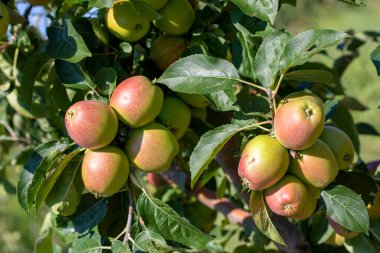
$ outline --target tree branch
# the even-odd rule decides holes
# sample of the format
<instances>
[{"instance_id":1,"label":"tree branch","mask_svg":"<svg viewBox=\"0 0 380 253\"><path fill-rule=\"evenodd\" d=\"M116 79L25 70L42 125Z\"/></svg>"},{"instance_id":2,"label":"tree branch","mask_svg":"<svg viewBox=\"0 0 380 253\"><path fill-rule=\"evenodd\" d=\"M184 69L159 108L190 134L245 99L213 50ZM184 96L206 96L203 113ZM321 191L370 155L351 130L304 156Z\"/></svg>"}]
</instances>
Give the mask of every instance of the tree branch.
<instances>
[{"instance_id":1,"label":"tree branch","mask_svg":"<svg viewBox=\"0 0 380 253\"><path fill-rule=\"evenodd\" d=\"M130 238L130 232L132 221L133 212L134 206L134 196L133 191L130 180L129 179L128 185L129 201L128 216L126 225L125 230L124 228L125 233L123 241L123 245L124 243L125 245Z\"/></svg>"}]
</instances>

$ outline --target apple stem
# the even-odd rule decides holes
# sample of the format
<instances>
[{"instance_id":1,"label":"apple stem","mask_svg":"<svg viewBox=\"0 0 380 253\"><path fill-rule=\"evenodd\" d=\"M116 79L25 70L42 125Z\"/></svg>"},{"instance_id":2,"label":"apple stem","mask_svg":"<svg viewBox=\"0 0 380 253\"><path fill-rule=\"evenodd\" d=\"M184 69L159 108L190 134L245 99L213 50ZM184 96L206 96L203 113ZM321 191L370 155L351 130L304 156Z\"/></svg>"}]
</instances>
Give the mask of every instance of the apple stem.
<instances>
[{"instance_id":1,"label":"apple stem","mask_svg":"<svg viewBox=\"0 0 380 253\"><path fill-rule=\"evenodd\" d=\"M123 244L126 244L129 239L130 241L130 232L132 221L133 212L134 206L134 194L133 189L131 184L132 184L131 180L129 178L128 183L129 202L128 215L127 221L125 229L124 228L125 233L123 241Z\"/></svg>"}]
</instances>

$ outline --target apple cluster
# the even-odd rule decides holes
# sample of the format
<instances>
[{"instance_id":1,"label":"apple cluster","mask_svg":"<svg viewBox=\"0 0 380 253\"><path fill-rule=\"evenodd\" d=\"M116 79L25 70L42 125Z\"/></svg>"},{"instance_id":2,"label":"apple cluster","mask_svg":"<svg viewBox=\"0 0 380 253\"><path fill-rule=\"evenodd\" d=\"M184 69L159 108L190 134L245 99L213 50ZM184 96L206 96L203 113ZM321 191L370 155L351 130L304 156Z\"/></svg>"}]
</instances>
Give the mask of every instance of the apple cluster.
<instances>
[{"instance_id":1,"label":"apple cluster","mask_svg":"<svg viewBox=\"0 0 380 253\"><path fill-rule=\"evenodd\" d=\"M138 11L132 2L128 0L120 0L114 2L113 6L108 11L106 15L106 21L109 31L114 35L120 39L129 42L135 42L141 39L149 32L151 23L149 17ZM153 20L154 25L163 32L169 35L182 35L189 31L194 21L195 16L194 11L190 3L186 0L143 0L150 8L156 11L161 15L160 19Z\"/></svg>"},{"instance_id":2,"label":"apple cluster","mask_svg":"<svg viewBox=\"0 0 380 253\"><path fill-rule=\"evenodd\" d=\"M339 171L348 169L354 158L354 147L349 137L341 130L333 126L325 125L325 120L323 102L316 96L310 93L302 92L297 92L286 97L280 102L273 120L273 128L274 136L258 135L248 142L242 153L238 169L238 173L247 187L256 191L262 190L267 206L276 214L303 221L312 215L317 205L317 200L320 196L320 191L333 182Z\"/></svg>"},{"instance_id":3,"label":"apple cluster","mask_svg":"<svg viewBox=\"0 0 380 253\"><path fill-rule=\"evenodd\" d=\"M80 101L72 105L67 111L65 117L65 123L69 136L79 145L87 149L82 162L82 179L87 190L99 196L108 196L112 195L125 185L129 175L131 165L135 168L147 172L161 172L168 169L179 150L178 140L184 135L188 128L191 120L191 109L185 102L189 102L194 106L206 109L207 103L199 103L197 95L187 94L180 94L176 97L172 96L165 96L161 88L153 84L146 76L133 76L120 83L113 92L108 104L95 100ZM113 145L113 141L117 136L120 123L130 127L130 132L123 148Z\"/></svg>"}]
</instances>

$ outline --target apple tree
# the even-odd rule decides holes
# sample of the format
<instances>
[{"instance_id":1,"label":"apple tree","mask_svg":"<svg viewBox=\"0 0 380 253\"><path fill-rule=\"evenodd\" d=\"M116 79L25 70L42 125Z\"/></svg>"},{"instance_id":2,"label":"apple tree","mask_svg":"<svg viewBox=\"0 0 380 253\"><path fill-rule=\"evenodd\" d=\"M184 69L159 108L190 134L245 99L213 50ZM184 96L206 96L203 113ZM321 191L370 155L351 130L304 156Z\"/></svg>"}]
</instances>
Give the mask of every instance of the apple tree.
<instances>
[{"instance_id":1,"label":"apple tree","mask_svg":"<svg viewBox=\"0 0 380 253\"><path fill-rule=\"evenodd\" d=\"M355 31L339 31L328 28L307 30L294 35L280 24L274 24L278 11L286 5L296 6L296 0L247 1L243 0L29 0L25 1L0 1L0 81L0 161L1 182L8 194L14 194L20 205L31 218L41 212L46 215L35 243L34 252L336 252L380 252L379 160L363 161L359 138L360 134L379 135L374 127L366 123L355 124L352 112L366 107L358 100L345 94L342 77L350 64L356 59L360 48L367 41L378 41L379 31L369 31L359 36ZM370 55L375 70L380 76L380 46ZM38 8L46 14L43 23L31 19L31 12ZM366 8L362 0L341 0L352 8ZM20 168L16 185L7 175L14 167ZM322 56L332 59L332 65L320 60Z\"/></svg>"}]
</instances>

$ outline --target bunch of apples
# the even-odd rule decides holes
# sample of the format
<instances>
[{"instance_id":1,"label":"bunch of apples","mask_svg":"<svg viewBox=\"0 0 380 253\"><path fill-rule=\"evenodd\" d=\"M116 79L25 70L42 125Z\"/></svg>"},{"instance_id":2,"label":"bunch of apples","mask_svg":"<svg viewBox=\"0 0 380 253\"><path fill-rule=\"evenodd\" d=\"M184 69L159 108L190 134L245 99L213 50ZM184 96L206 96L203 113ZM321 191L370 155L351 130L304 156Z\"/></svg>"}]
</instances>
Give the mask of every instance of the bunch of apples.
<instances>
[{"instance_id":1,"label":"bunch of apples","mask_svg":"<svg viewBox=\"0 0 380 253\"><path fill-rule=\"evenodd\" d=\"M65 117L65 123L69 136L79 145L87 149L83 159L81 172L84 185L88 191L98 196L106 197L116 193L126 184L130 171L130 165L139 170L146 172L161 172L168 169L179 150L178 140L187 132L191 119L191 110L185 101L189 101L191 105L205 108L208 103L201 103L196 99L192 99L192 94L178 94L178 96L165 96L161 88L154 84L146 76L133 76L120 83L113 92L110 98L109 104L95 100L80 101L72 105L67 111ZM118 135L118 128L122 125L129 126L129 132L123 147L114 144L114 140Z\"/></svg>"},{"instance_id":2,"label":"bunch of apples","mask_svg":"<svg viewBox=\"0 0 380 253\"><path fill-rule=\"evenodd\" d=\"M258 135L248 142L243 151L239 163L238 172L245 185L252 190L257 191L263 190L265 201L270 210L276 214L298 220L304 220L311 216L316 209L317 201L320 196L320 191L332 183L340 170L348 169L354 158L354 147L349 137L341 130L333 126L325 125L325 119L323 103L318 97L310 93L302 92L297 92L286 97L280 102L273 120L273 128L274 136L264 135Z\"/></svg>"}]
</instances>

